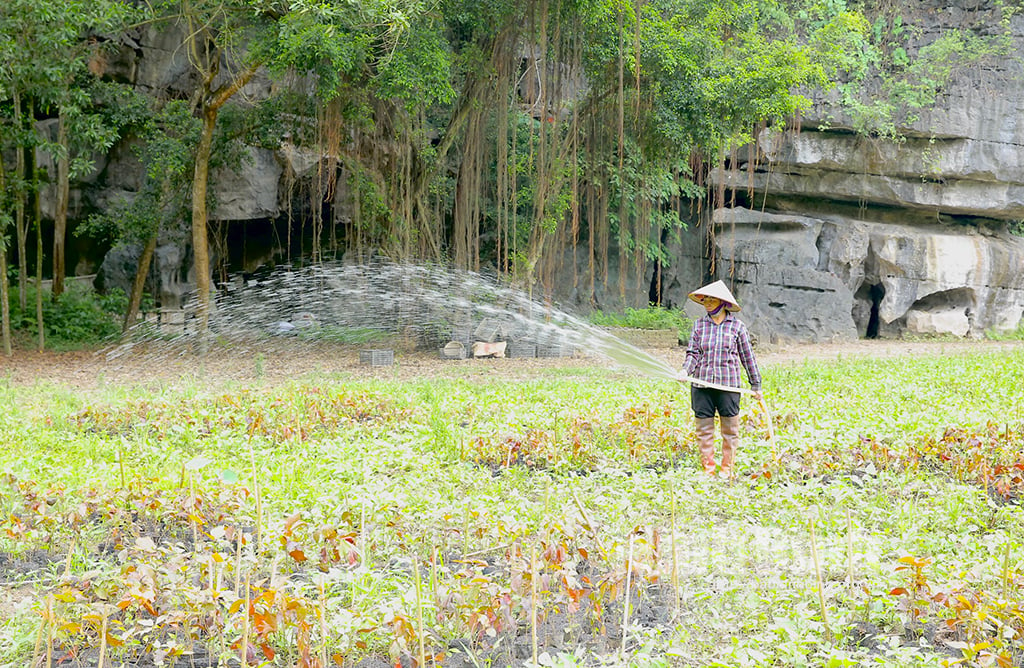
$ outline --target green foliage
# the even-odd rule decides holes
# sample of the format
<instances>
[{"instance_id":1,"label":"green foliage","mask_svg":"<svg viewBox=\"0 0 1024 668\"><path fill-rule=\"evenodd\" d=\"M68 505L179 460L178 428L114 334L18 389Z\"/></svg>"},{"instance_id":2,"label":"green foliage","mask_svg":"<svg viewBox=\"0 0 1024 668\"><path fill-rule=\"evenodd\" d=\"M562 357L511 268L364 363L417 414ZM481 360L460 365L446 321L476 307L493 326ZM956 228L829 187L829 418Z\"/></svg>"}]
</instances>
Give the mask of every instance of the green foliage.
<instances>
[{"instance_id":1,"label":"green foliage","mask_svg":"<svg viewBox=\"0 0 1024 668\"><path fill-rule=\"evenodd\" d=\"M274 97L251 104L229 104L221 109L211 167L236 168L243 158L239 143L276 150L286 140L298 146L346 153L337 158L353 171L361 241L386 248L400 230L428 224L444 230L451 215L466 111L483 105L484 145L496 146L501 115L512 114L515 128L506 149L517 158L513 165L498 165L494 151L482 151L490 179L476 179L485 239L511 207L511 242L504 258L482 258L502 267L516 250L528 258L579 209L581 186L608 189L611 215L587 218L616 233L622 247L639 259L667 261L662 233L681 227L675 211L679 196L702 196L702 175L691 173L691 159L717 158L750 140L756 124L782 121L809 103L802 91L822 84L858 42L861 27L843 3L796 3L804 14L794 13L792 3L770 0L660 0L637 4L618 1L541 3L446 0L433 7L406 0L354 2L300 0L284 4L259 0L162 0L146 5L148 20L183 26L187 39L201 38L211 60L182 43L202 78L223 61L222 78L260 64L277 79ZM100 214L94 222L118 238L143 238L185 216L186 177L197 139L184 102L170 102L164 110L144 110L127 97L112 105L100 101L101 94L84 85L81 57L76 69L61 74L61 94L47 97L75 122L74 172L88 171L90 154L130 135L140 146L149 179L137 195ZM586 79L562 79L566 91L544 90L552 114L541 123L516 92L519 72L512 72L513 95L498 101L490 84L505 65L493 59L523 57L523 44L539 44L541 69ZM103 68L102 50L80 36L101 28L114 33L128 6L110 0L87 7L75 3L89 18L74 29L43 16L35 17L77 55L95 55L90 64L97 73ZM49 39L42 30L23 41L9 40L3 53L19 66L0 78L0 86L41 86L49 71L24 56ZM402 166L359 143L394 143L413 164ZM26 13L40 11L25 0L15 0L5 18L15 36L22 4ZM507 202L498 202L494 192L498 175L507 169L514 179ZM410 220L398 203L440 220ZM498 244L483 241L484 251L497 252ZM177 113L176 125L158 117ZM573 162L567 147L578 146Z\"/></svg>"},{"instance_id":2,"label":"green foliage","mask_svg":"<svg viewBox=\"0 0 1024 668\"><path fill-rule=\"evenodd\" d=\"M143 243L159 230L174 231L186 221L189 204L188 194L193 158L192 153L199 134L199 124L191 112L188 104L182 101L171 101L154 109L139 108L132 117L131 132L137 141L132 147L144 170L141 188L131 197L117 200L106 210L91 217L80 227L79 234L104 235L116 241Z\"/></svg>"},{"instance_id":3,"label":"green foliage","mask_svg":"<svg viewBox=\"0 0 1024 668\"><path fill-rule=\"evenodd\" d=\"M598 325L605 326L657 330L677 330L681 336L688 336L694 322L680 310L668 309L662 306L653 304L643 309L626 308L623 313L606 313L599 310L590 316L590 321Z\"/></svg>"},{"instance_id":4,"label":"green foliage","mask_svg":"<svg viewBox=\"0 0 1024 668\"><path fill-rule=\"evenodd\" d=\"M86 174L93 168L92 155L109 149L118 136L124 120L118 116L130 110L123 102L127 95L123 86L101 83L89 68L102 62L104 48L101 43L83 36L115 32L121 29L134 11L130 4L116 0L71 0L52 6L18 0L12 0L0 8L0 53L5 63L0 69L0 98L10 99L16 94L24 101L32 101L36 109L52 116L62 115L66 123L68 138L64 145L58 145L55 138L43 135L36 138L35 143L55 157L69 157L72 178ZM21 145L29 144L26 138L4 137ZM9 122L11 109L5 109L3 121ZM114 100L120 93L122 100Z\"/></svg>"},{"instance_id":5,"label":"green foliage","mask_svg":"<svg viewBox=\"0 0 1024 668\"><path fill-rule=\"evenodd\" d=\"M374 343L386 340L389 334L379 329L364 327L320 326L298 330L298 336L304 340L323 341L345 345Z\"/></svg>"},{"instance_id":6,"label":"green foliage","mask_svg":"<svg viewBox=\"0 0 1024 668\"><path fill-rule=\"evenodd\" d=\"M625 44L630 70L626 106L650 106L648 121L638 127L645 135L637 143L654 156L667 153L673 157L696 150L712 155L749 140L751 129L758 121L781 121L810 102L796 91L801 87L813 87L823 83L834 53L812 47L823 40L813 31L810 45L802 43L782 3L769 2L716 3L664 0L645 6L639 18L629 9L624 20L630 32L639 20L642 60L636 64L631 41ZM604 13L594 12L587 16L588 28L594 32L587 41L584 61L596 95L606 96L618 83L614 64L619 56L617 24L619 12L628 10L607 4ZM850 28L847 22L833 21L818 30L828 29L834 39ZM638 90L632 82L638 75L642 80ZM638 92L644 99L633 99Z\"/></svg>"},{"instance_id":7,"label":"green foliage","mask_svg":"<svg viewBox=\"0 0 1024 668\"><path fill-rule=\"evenodd\" d=\"M1017 329L1006 331L1000 331L992 330L985 332L985 338L990 340L999 341L1024 341L1024 320L1018 324Z\"/></svg>"},{"instance_id":8,"label":"green foliage","mask_svg":"<svg viewBox=\"0 0 1024 668\"><path fill-rule=\"evenodd\" d=\"M979 25L947 29L923 46L919 46L925 26L910 24L892 5L884 4L866 9L874 18L869 31L858 30L865 37L852 48L845 44L846 55L839 54L838 89L841 95L843 108L852 116L854 129L860 132L899 140L907 128L919 120L922 111L933 106L953 77L973 67L1005 57L1012 52L1012 31L1009 21L1018 9L998 1L985 12L978 12Z\"/></svg>"},{"instance_id":9,"label":"green foliage","mask_svg":"<svg viewBox=\"0 0 1024 668\"><path fill-rule=\"evenodd\" d=\"M415 660L421 638L432 656L456 644L484 665L515 665L500 648L530 641L532 617L564 620L539 665L866 666L1021 665L1021 518L1024 358L1018 349L989 346L952 355L940 347L918 358L806 359L763 366L770 414L744 400L739 479L729 484L699 471L687 394L679 386L597 366L534 370L530 376L473 372L471 377L390 378L319 375L276 384L227 382L219 349L217 377L167 374L163 383L100 384L95 388L0 381L0 509L0 548L7 557L7 589L33 604L13 608L1 646L16 666L30 664L42 609L49 609L63 650L95 654L100 640L93 626L107 613L111 663L133 663L157 646L212 654L248 632L264 666L288 666L303 652L376 663ZM627 657L607 640L627 616ZM69 571L54 595L53 563ZM584 650L592 636L607 650ZM274 367L276 351L255 363ZM625 608L626 573L633 606Z\"/></svg>"},{"instance_id":10,"label":"green foliage","mask_svg":"<svg viewBox=\"0 0 1024 668\"><path fill-rule=\"evenodd\" d=\"M447 43L433 19L415 24L408 37L402 41L390 56L381 63L376 81L377 93L382 99L391 100L401 104L410 112L425 110L436 104L449 104L455 100L456 93L452 85L452 71L451 54Z\"/></svg>"},{"instance_id":11,"label":"green foliage","mask_svg":"<svg viewBox=\"0 0 1024 668\"><path fill-rule=\"evenodd\" d=\"M313 75L319 96L324 99L332 99L340 93L345 76L357 76L371 54L372 35L354 29L358 24L360 3L347 3L341 6L321 5L303 2L296 4L300 9L287 12L279 22L274 42L262 45L257 55L277 72L297 71Z\"/></svg>"},{"instance_id":12,"label":"green foliage","mask_svg":"<svg viewBox=\"0 0 1024 668\"><path fill-rule=\"evenodd\" d=\"M46 345L50 349L63 350L93 346L115 339L121 332L120 321L127 307L127 297L122 290L115 290L106 295L100 295L88 288L72 282L56 300L52 300L47 292L43 299L43 319ZM12 295L10 306L12 331L26 339L37 332L37 326L34 287L29 287L28 309L21 311L16 295Z\"/></svg>"}]
</instances>

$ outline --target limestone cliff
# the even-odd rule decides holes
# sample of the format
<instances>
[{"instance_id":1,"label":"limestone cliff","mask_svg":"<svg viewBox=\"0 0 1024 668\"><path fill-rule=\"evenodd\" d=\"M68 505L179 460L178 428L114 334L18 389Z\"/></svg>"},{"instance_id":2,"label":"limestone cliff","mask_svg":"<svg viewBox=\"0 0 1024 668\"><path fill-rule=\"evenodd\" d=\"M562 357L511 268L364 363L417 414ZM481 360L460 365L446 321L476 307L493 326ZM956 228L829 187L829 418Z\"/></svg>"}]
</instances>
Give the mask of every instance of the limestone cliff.
<instances>
[{"instance_id":1,"label":"limestone cliff","mask_svg":"<svg viewBox=\"0 0 1024 668\"><path fill-rule=\"evenodd\" d=\"M581 289L589 260L586 248L566 255L554 298L579 308L641 306L654 294L675 307L686 303L686 292L710 279L725 278L743 304L744 317L761 340L821 340L934 332L976 337L988 330L1017 328L1024 306L1024 239L1010 232L1024 220L1024 70L1024 17L1014 16L1008 27L1014 45L1011 56L979 61L954 73L932 107L899 126L900 141L866 136L835 101L835 91L821 95L793 130L764 129L754 150L739 156L720 177L730 208L721 208L694 222L673 251L670 265L640 277L621 275L614 260L602 275L602 284ZM290 195L286 183L313 174L318 158L298 151L253 149L241 170L215 175L213 221L271 221L287 210ZM192 73L174 35L140 28L130 44L108 62L109 75L156 94L184 96L193 89ZM999 5L981 0L896 2L894 8L912 25L909 58L950 30L995 31ZM73 200L72 218L103 208L114 198L137 191L141 175L139 163L123 145L99 160L97 172L79 185ZM190 254L176 239L157 254L152 272L163 303L172 304L189 288ZM109 254L102 273L110 284L127 284L135 261L131 248ZM257 98L269 91L270 82L258 78L244 94ZM246 250L261 262L273 251L249 241Z\"/></svg>"},{"instance_id":2,"label":"limestone cliff","mask_svg":"<svg viewBox=\"0 0 1024 668\"><path fill-rule=\"evenodd\" d=\"M853 131L853 122L827 95L821 98L793 131L764 130L756 147L719 178L738 205L714 211L711 223L691 231L678 253L682 269L668 277L666 295L674 304L683 302L686 290L708 278L722 278L732 285L752 329L764 339L817 340L936 333L978 337L988 330L1012 330L1019 325L1024 307L1024 238L1012 233L1024 216L1024 64L1024 16L1011 19L1008 30L1014 45L1010 57L989 58L954 73L933 106L899 126L900 140L873 138ZM909 58L948 30L994 31L998 5L990 2L927 2L895 4L915 26ZM714 260L711 275L693 275L697 257Z\"/></svg>"}]
</instances>

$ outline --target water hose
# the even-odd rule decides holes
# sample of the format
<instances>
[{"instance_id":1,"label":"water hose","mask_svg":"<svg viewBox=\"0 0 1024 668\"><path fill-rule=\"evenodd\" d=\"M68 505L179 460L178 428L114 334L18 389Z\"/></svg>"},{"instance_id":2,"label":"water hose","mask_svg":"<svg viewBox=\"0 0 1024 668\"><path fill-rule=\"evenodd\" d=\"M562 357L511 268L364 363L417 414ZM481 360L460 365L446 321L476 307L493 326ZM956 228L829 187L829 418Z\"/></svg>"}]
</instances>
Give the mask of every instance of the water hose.
<instances>
[{"instance_id":1,"label":"water hose","mask_svg":"<svg viewBox=\"0 0 1024 668\"><path fill-rule=\"evenodd\" d=\"M686 382L696 386L730 392L734 392L753 395L753 391L746 388L727 386L708 381L697 379L681 373L676 379L680 382ZM773 417L768 408L763 396L757 400L759 406L765 417L773 458L776 457L778 452L773 423Z\"/></svg>"},{"instance_id":2,"label":"water hose","mask_svg":"<svg viewBox=\"0 0 1024 668\"><path fill-rule=\"evenodd\" d=\"M682 374L676 379L682 382L686 382L701 387L723 391L731 392L735 392L743 394L754 394L751 390L745 388L728 386L708 381L698 379Z\"/></svg>"},{"instance_id":3,"label":"water hose","mask_svg":"<svg viewBox=\"0 0 1024 668\"><path fill-rule=\"evenodd\" d=\"M758 403L764 414L770 442L773 461L778 458L778 451L775 434L773 417L768 408L763 396L759 399Z\"/></svg>"}]
</instances>

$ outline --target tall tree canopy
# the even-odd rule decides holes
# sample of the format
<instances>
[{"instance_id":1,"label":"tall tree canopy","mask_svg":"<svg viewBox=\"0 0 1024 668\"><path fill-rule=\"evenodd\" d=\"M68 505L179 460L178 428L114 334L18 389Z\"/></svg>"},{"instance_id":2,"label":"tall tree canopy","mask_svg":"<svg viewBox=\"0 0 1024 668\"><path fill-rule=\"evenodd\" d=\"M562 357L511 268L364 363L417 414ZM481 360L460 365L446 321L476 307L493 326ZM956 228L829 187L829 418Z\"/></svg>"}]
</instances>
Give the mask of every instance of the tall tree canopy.
<instances>
[{"instance_id":1,"label":"tall tree canopy","mask_svg":"<svg viewBox=\"0 0 1024 668\"><path fill-rule=\"evenodd\" d=\"M312 261L333 253L431 259L474 270L489 266L529 286L549 285L569 250L588 259L577 286L593 298L616 262L620 289L655 263L669 262L665 246L690 217L689 206L703 207L723 194L709 189L709 174L725 165L767 125L783 127L808 106L811 93L839 85L843 98L868 128L881 128L899 98L922 106L944 77L941 57L992 48L962 34L940 41L932 61L908 64L904 73L919 80L908 83L891 70L881 103L866 104L852 93L884 60L867 19L842 0L341 0L161 0L147 4L140 25L180 38L174 50L188 56L187 104L198 131L172 132L191 175L188 184L140 191L166 219L183 192L192 203L180 216L191 231L200 319L205 321L211 293L210 239L211 179L217 178L216 165L237 165L247 145L314 156L314 174L284 174L285 188L298 203L298 221L312 231ZM13 0L0 9L0 118L4 125L4 204L0 235L13 222L23 243L33 145L55 146L56 182L74 172L72 158L110 144L131 124L134 141L158 146L169 137L166 124L113 119L100 113L93 81L56 61L88 62L97 42L116 43L124 6L113 0L67 4L67 10ZM76 139L53 140L33 133L31 120L49 110ZM51 39L59 41L61 58L29 58ZM156 119L167 100L156 100L151 112ZM17 259L24 275L25 250L19 245ZM137 238L151 245L154 227Z\"/></svg>"},{"instance_id":2,"label":"tall tree canopy","mask_svg":"<svg viewBox=\"0 0 1024 668\"><path fill-rule=\"evenodd\" d=\"M41 3L22 0L11 0L0 7L0 152L14 155L13 167L8 174L8 163L0 159L0 184L4 206L0 210L0 270L0 295L3 299L1 329L6 350L10 344L6 265L7 227L13 222L17 239L20 306L25 309L25 286L28 273L26 242L30 215L37 220L37 240L41 240L41 219L29 200L38 198L39 189L35 167L37 148L49 154L55 168L50 176L56 192L53 253L53 295L60 295L64 282L64 249L70 180L91 170L93 152L108 150L118 133L95 108L94 87L96 77L90 75L89 65L99 56L102 43L95 35L122 29L131 7L119 0L69 0L59 3ZM37 120L57 118L56 132L49 133ZM42 247L37 243L37 264L41 269Z\"/></svg>"}]
</instances>

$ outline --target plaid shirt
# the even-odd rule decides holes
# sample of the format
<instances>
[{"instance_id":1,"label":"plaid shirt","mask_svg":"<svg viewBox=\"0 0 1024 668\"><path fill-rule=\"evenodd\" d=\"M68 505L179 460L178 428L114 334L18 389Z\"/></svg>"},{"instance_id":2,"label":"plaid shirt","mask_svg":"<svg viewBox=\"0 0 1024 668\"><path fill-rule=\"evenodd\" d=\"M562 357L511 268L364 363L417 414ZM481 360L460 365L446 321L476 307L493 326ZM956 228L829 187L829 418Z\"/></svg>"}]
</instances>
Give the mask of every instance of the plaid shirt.
<instances>
[{"instance_id":1,"label":"plaid shirt","mask_svg":"<svg viewBox=\"0 0 1024 668\"><path fill-rule=\"evenodd\" d=\"M731 387L741 387L740 365L745 369L752 391L760 391L762 380L745 325L728 311L721 324L716 324L709 316L705 315L695 322L690 338L683 370L685 374L693 378Z\"/></svg>"}]
</instances>

